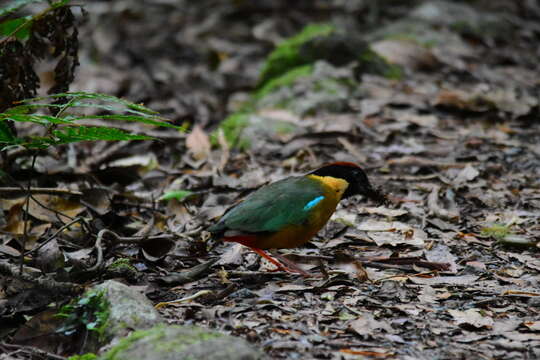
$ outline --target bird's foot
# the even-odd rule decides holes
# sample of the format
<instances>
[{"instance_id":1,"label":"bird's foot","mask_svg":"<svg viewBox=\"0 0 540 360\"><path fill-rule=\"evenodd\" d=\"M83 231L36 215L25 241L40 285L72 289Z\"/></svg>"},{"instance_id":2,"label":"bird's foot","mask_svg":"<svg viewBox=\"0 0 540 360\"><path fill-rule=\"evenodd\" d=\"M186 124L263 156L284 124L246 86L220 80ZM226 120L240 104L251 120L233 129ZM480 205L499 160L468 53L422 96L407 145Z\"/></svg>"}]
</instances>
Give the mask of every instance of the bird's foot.
<instances>
[{"instance_id":1,"label":"bird's foot","mask_svg":"<svg viewBox=\"0 0 540 360\"><path fill-rule=\"evenodd\" d=\"M250 247L250 249L269 261L277 267L274 271L284 271L290 273L294 273L299 274L305 277L311 277L311 275L302 269L295 263L278 254L272 254L281 260L279 261L275 259L269 255L263 250L258 248Z\"/></svg>"}]
</instances>

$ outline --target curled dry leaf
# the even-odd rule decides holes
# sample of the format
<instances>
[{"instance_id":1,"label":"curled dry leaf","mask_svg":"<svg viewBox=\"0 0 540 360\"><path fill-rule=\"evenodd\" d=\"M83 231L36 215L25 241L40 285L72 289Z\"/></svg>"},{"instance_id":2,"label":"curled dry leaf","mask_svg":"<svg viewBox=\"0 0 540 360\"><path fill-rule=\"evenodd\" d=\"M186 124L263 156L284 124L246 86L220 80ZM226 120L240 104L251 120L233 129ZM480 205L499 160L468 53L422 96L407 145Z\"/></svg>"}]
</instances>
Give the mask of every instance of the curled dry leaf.
<instances>
[{"instance_id":1,"label":"curled dry leaf","mask_svg":"<svg viewBox=\"0 0 540 360\"><path fill-rule=\"evenodd\" d=\"M100 215L103 215L109 212L111 203L111 196L110 191L106 189L96 188L83 190L83 195L80 202Z\"/></svg>"},{"instance_id":2,"label":"curled dry leaf","mask_svg":"<svg viewBox=\"0 0 540 360\"><path fill-rule=\"evenodd\" d=\"M64 266L64 256L55 238L46 244L38 250L36 258L36 264L43 272L47 273L54 272L60 268Z\"/></svg>"},{"instance_id":3,"label":"curled dry leaf","mask_svg":"<svg viewBox=\"0 0 540 360\"><path fill-rule=\"evenodd\" d=\"M145 259L149 261L153 262L157 261L173 251L175 244L174 240L166 238L153 238L141 241L140 245L142 253Z\"/></svg>"}]
</instances>

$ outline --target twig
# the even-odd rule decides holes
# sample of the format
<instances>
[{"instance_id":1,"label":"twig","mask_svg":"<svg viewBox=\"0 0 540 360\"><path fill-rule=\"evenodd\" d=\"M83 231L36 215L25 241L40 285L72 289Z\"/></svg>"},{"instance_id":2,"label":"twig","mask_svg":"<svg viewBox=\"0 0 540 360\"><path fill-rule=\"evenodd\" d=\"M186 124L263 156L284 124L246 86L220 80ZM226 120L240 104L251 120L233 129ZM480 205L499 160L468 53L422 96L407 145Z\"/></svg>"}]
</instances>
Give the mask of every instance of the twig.
<instances>
[{"instance_id":1,"label":"twig","mask_svg":"<svg viewBox=\"0 0 540 360\"><path fill-rule=\"evenodd\" d=\"M102 266L103 262L103 249L101 244L102 242L103 237L105 234L109 234L116 238L120 237L115 233L107 229L103 229L101 230L100 230L97 236L96 242L94 246L96 250L97 254L97 259L95 264L91 267L86 270L89 272L93 272L97 270Z\"/></svg>"},{"instance_id":2,"label":"twig","mask_svg":"<svg viewBox=\"0 0 540 360\"><path fill-rule=\"evenodd\" d=\"M30 250L26 251L22 256L26 256L38 250L44 246L58 236L60 233L74 224L78 222L81 222L87 226L85 218L81 218L79 217L74 219L60 228L52 235L44 241L42 242L37 246Z\"/></svg>"},{"instance_id":3,"label":"twig","mask_svg":"<svg viewBox=\"0 0 540 360\"><path fill-rule=\"evenodd\" d=\"M281 272L275 271L277 272L259 271L227 271L227 272L231 277L254 278L258 280L264 280L264 278L281 277L286 277L290 274L286 272Z\"/></svg>"},{"instance_id":4,"label":"twig","mask_svg":"<svg viewBox=\"0 0 540 360\"><path fill-rule=\"evenodd\" d=\"M153 307L157 309L158 309L168 305L186 302L197 299L199 297L213 294L213 290L201 290L194 294L183 298L171 301L158 303Z\"/></svg>"},{"instance_id":5,"label":"twig","mask_svg":"<svg viewBox=\"0 0 540 360\"><path fill-rule=\"evenodd\" d=\"M189 270L177 273L172 273L167 276L157 279L165 284L172 285L179 285L198 280L218 261L218 257L210 260L206 262L195 266Z\"/></svg>"},{"instance_id":6,"label":"twig","mask_svg":"<svg viewBox=\"0 0 540 360\"><path fill-rule=\"evenodd\" d=\"M55 214L58 221L62 223L63 223L64 220L59 216L62 216L70 220L73 220L74 218L59 211L44 204L39 200L31 194L29 192L29 197L39 206Z\"/></svg>"},{"instance_id":7,"label":"twig","mask_svg":"<svg viewBox=\"0 0 540 360\"><path fill-rule=\"evenodd\" d=\"M225 289L214 295L209 297L208 302L208 304L212 304L227 297L231 294L238 289L238 285L234 283L230 283Z\"/></svg>"},{"instance_id":8,"label":"twig","mask_svg":"<svg viewBox=\"0 0 540 360\"><path fill-rule=\"evenodd\" d=\"M23 214L23 232L22 249L25 250L28 240L28 229L29 207L31 194L28 192L31 188L31 178L29 178L28 181L26 197L25 202L25 210ZM21 254L20 258L19 271L21 275L23 271L24 257L24 251ZM31 169L35 169L35 164L37 157L37 153L33 153L32 160Z\"/></svg>"},{"instance_id":9,"label":"twig","mask_svg":"<svg viewBox=\"0 0 540 360\"><path fill-rule=\"evenodd\" d=\"M37 355L45 357L48 359L59 360L66 360L67 358L39 349L35 347L22 345L10 344L8 344L4 342L3 341L0 345L0 346L7 349L14 349L21 352L29 354L31 358L35 358L31 355Z\"/></svg>"},{"instance_id":10,"label":"twig","mask_svg":"<svg viewBox=\"0 0 540 360\"><path fill-rule=\"evenodd\" d=\"M1 274L19 279L19 280L31 283L40 288L51 292L55 292L68 295L73 295L81 293L84 289L84 287L80 285L72 283L64 282L58 282L52 279L38 279L34 278L29 275L22 273L17 274L13 267L6 262L0 262L0 274Z\"/></svg>"},{"instance_id":11,"label":"twig","mask_svg":"<svg viewBox=\"0 0 540 360\"><path fill-rule=\"evenodd\" d=\"M0 196L4 197L12 195L13 196L23 195L30 194L34 195L37 194L60 195L66 195L81 196L84 194L81 192L68 189L52 188L41 188L37 187L31 188L26 189L17 187L0 187Z\"/></svg>"},{"instance_id":12,"label":"twig","mask_svg":"<svg viewBox=\"0 0 540 360\"><path fill-rule=\"evenodd\" d=\"M103 264L103 248L102 244L104 235L107 234L111 235L114 239L114 244L123 243L138 243L144 240L171 238L175 236L169 235L145 236L123 237L110 230L106 229L103 229L98 233L94 247L97 253L97 259L95 264L91 267L86 270L88 272L92 272L98 270Z\"/></svg>"},{"instance_id":13,"label":"twig","mask_svg":"<svg viewBox=\"0 0 540 360\"><path fill-rule=\"evenodd\" d=\"M407 265L415 265L423 267L434 270L444 271L449 270L451 264L445 263L431 262L425 261L418 257L391 257L387 258L369 259L367 261L364 259L358 259L366 265L380 263L386 264Z\"/></svg>"}]
</instances>

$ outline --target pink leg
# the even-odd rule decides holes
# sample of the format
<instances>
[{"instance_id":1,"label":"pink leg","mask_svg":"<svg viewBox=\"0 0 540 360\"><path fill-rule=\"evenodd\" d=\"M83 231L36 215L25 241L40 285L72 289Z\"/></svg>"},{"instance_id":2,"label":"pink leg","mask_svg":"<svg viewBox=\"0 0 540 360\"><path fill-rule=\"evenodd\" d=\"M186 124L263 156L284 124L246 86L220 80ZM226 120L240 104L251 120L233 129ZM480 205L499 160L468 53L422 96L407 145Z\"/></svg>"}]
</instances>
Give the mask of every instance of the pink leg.
<instances>
[{"instance_id":1,"label":"pink leg","mask_svg":"<svg viewBox=\"0 0 540 360\"><path fill-rule=\"evenodd\" d=\"M307 277L311 276L310 275L293 262L287 259L280 255L276 255L283 263L280 262L268 255L264 250L257 248L249 246L249 248L261 256L269 261L276 266L279 270L291 273L297 273ZM283 265L284 262L287 266Z\"/></svg>"}]
</instances>

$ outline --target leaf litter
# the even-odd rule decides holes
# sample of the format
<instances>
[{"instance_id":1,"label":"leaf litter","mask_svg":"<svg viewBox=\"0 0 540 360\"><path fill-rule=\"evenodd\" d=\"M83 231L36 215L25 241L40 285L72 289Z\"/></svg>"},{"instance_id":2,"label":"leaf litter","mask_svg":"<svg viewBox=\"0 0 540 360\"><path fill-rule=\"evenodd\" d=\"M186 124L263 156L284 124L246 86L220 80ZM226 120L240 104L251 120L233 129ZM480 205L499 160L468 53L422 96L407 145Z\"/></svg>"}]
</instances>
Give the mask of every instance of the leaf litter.
<instances>
[{"instance_id":1,"label":"leaf litter","mask_svg":"<svg viewBox=\"0 0 540 360\"><path fill-rule=\"evenodd\" d=\"M100 24L90 44L82 44L82 57L97 50L110 67L84 66L74 88L83 87L90 77L92 90L114 93L145 104L180 122L187 120L195 124L186 136L169 129L159 129L164 141L152 143L85 144L71 150L71 168L65 166L69 151L64 147L37 159L35 186L67 189L74 194L33 194L26 210L24 196L0 199L4 219L0 236L0 262L15 265L25 251L27 270L80 284L89 279L125 276L123 281L145 286L146 295L156 304L179 300L159 309L170 323L196 324L240 336L263 348L271 358L474 358L478 357L516 359L539 357L539 259L540 219L538 98L529 72L539 66L529 62L531 45L536 30L527 20L517 29L486 34L455 26L408 25L438 13L431 6L465 6L469 10L458 12L490 25L491 11L478 11L465 5L437 1L411 11L390 5L380 6L389 26L375 29L389 33L383 38L374 31L372 47L390 62L404 67L404 78L397 80L374 74L360 74L357 91L349 93L341 86L330 99L311 92L315 85L306 81L272 95L257 112L260 124L278 124L280 131L256 129L257 140L249 150L237 151L215 127L257 81L258 69L269 47L246 22L229 21L269 10L260 5L220 3L213 17L196 5L189 5L190 12L175 21L166 1L150 6L130 5L131 17L115 10L93 20ZM375 184L388 194L390 203L382 207L357 199L345 201L326 228L306 247L282 251L318 277L306 279L270 271L271 265L240 245L206 239L203 230L229 207L263 184L291 175L302 174L328 161L360 161ZM21 281L10 281L1 273L0 316L5 318L30 312L42 314L33 321L44 326L24 339L49 331L46 304L63 301L60 295L41 292ZM269 30L262 35L276 40L289 35L297 20L274 4L277 16L270 16L259 24ZM317 73L353 76L354 70L321 63ZM151 19L169 17L176 31L148 31L159 25ZM118 259L126 259L139 276L111 270ZM337 21L350 20L346 11L327 12ZM283 101L290 96L304 100L283 109ZM117 235L104 235L98 245L96 235L105 228ZM176 191L189 191L189 196L162 198ZM179 45L181 52L162 46L163 42ZM89 13L104 11L97 5L88 4ZM13 170L27 170L25 163L14 163ZM523 16L517 6L507 5L516 16ZM395 31L412 28L410 37ZM30 346L44 346L38 341L29 341ZM102 29L113 26L110 37ZM144 61L133 56L145 52ZM516 41L504 39L514 33Z\"/></svg>"}]
</instances>

